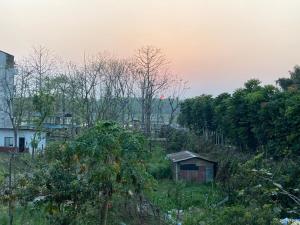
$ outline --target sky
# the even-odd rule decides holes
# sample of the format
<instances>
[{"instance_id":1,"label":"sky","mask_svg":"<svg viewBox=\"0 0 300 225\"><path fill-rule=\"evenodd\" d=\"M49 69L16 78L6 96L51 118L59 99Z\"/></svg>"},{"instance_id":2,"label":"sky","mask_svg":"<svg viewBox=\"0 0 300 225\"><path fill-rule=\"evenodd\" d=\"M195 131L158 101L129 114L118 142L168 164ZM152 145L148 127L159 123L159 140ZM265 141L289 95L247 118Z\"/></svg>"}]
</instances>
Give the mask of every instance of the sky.
<instances>
[{"instance_id":1,"label":"sky","mask_svg":"<svg viewBox=\"0 0 300 225\"><path fill-rule=\"evenodd\" d=\"M95 54L106 51L121 57L131 57L140 46L152 45L162 49L169 60L171 69L174 73L188 81L190 87L186 94L187 97L203 94L217 95L223 92L232 92L243 85L248 79L255 78L259 79L265 84L274 84L276 79L288 76L288 71L292 69L296 64L300 64L300 0L0 0L0 49L15 55L16 60L20 60L31 52L33 46L46 46L55 54L66 60L81 62L84 54Z\"/></svg>"}]
</instances>

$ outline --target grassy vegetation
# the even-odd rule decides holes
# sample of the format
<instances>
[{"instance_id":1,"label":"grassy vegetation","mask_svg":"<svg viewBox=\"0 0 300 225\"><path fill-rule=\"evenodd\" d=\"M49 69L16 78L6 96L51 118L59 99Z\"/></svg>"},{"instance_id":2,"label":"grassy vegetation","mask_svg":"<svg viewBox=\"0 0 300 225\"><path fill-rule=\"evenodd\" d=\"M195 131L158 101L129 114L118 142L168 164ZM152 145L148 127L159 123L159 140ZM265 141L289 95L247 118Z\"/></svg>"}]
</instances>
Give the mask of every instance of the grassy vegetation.
<instances>
[{"instance_id":1,"label":"grassy vegetation","mask_svg":"<svg viewBox=\"0 0 300 225\"><path fill-rule=\"evenodd\" d=\"M187 211L192 209L190 208L205 209L212 207L224 198L224 194L220 190L215 183L203 184L176 182L172 181L171 176L170 162L166 158L166 152L160 145L156 145L152 149L151 155L147 161L149 171L157 180L153 191L147 193L147 197L151 203L158 207L161 211L164 214L171 210L180 209ZM41 210L37 210L31 207L29 203L26 208L17 204L15 208L14 219L14 224L26 224L35 225L48 224L49 222ZM8 175L8 170L9 154L0 154L0 175L2 182ZM25 155L20 155L15 158L14 163L15 172L17 173L26 168L26 163L30 163L31 160ZM8 211L7 207L4 203L0 208L0 224L8 224Z\"/></svg>"},{"instance_id":2,"label":"grassy vegetation","mask_svg":"<svg viewBox=\"0 0 300 225\"><path fill-rule=\"evenodd\" d=\"M155 145L152 149L153 149L151 153L150 157L147 163L147 166L150 173L154 178L159 179L170 179L172 175L171 166L170 160L166 159L166 153L164 149L159 145Z\"/></svg>"},{"instance_id":3,"label":"grassy vegetation","mask_svg":"<svg viewBox=\"0 0 300 225\"><path fill-rule=\"evenodd\" d=\"M176 182L172 180L171 164L169 160L166 159L166 151L161 146L157 145L153 148L153 152L152 152L148 162L148 166L151 174L156 178L157 182L152 192L147 193L147 197L149 198L150 202L159 208L164 215L171 211L171 213L175 219L177 216L173 214L177 210L183 210L185 218L192 214L195 210L202 213L216 207L216 205L226 197L226 194L221 190L217 184L213 182L205 184L191 183L180 182ZM181 214L179 221L184 219ZM194 224L192 223L186 223L189 224Z\"/></svg>"},{"instance_id":4,"label":"grassy vegetation","mask_svg":"<svg viewBox=\"0 0 300 225\"><path fill-rule=\"evenodd\" d=\"M228 194L220 182L203 184L179 182L174 182L171 178L171 164L166 158L166 151L160 144L153 146L150 155L143 160L146 164L149 172L155 178L153 188L145 190L144 194L151 206L148 210L154 210L147 217L139 215L135 210L140 200L138 195L127 196L115 195L111 202L108 224L115 224L119 225L121 221L127 224L157 224L158 219L161 220L161 224L165 224L166 215L173 215L166 221L181 221L185 225L197 225L201 224L212 225L220 225L227 224L231 225L242 224L256 225L267 224L273 225L278 224L276 209L270 204L265 204L261 207L258 203L259 199L255 199L249 200L249 205L239 201L234 205L232 195L227 202L221 201L227 198ZM18 200L14 202L14 225L24 225L61 224L58 220L53 224L53 215L48 213L46 205L39 207L30 202L25 206L21 206ZM82 211L74 210L77 217L76 224L93 224L98 219L90 217L97 215L94 205L87 201L82 207ZM29 170L35 161L32 161L29 155L19 155L13 159L14 169L15 176ZM8 169L9 155L5 154L0 154L0 167L2 182L8 175ZM2 201L3 205L0 205L0 225L8 224L8 216L7 201ZM236 179L238 185L243 182L247 184L251 181L243 177L248 174L243 170L240 177ZM56 185L60 182L54 180L52 185ZM80 190L74 190L80 196ZM220 163L220 170L225 166ZM66 186L69 181L64 179ZM35 185L31 188L38 187L40 185ZM260 195L255 195L255 198L259 198ZM52 172L58 172L56 168ZM90 222L86 223L87 217ZM67 194L70 189L66 189ZM66 216L61 212L61 216Z\"/></svg>"},{"instance_id":5,"label":"grassy vegetation","mask_svg":"<svg viewBox=\"0 0 300 225\"><path fill-rule=\"evenodd\" d=\"M8 170L8 165L9 155L5 153L0 153L0 184L2 183L5 177Z\"/></svg>"},{"instance_id":6,"label":"grassy vegetation","mask_svg":"<svg viewBox=\"0 0 300 225\"><path fill-rule=\"evenodd\" d=\"M222 200L224 196L221 190L214 183L202 184L191 183L175 182L171 180L160 180L155 190L151 193L149 193L149 197L154 204L158 206L164 211L168 211L174 209L179 209L186 210L192 207L203 208L211 207L215 205Z\"/></svg>"},{"instance_id":7,"label":"grassy vegetation","mask_svg":"<svg viewBox=\"0 0 300 225\"><path fill-rule=\"evenodd\" d=\"M8 167L8 159L9 155L4 153L0 153L0 184L2 184L6 176ZM7 210L5 206L1 205L0 206L0 224L7 224Z\"/></svg>"},{"instance_id":8,"label":"grassy vegetation","mask_svg":"<svg viewBox=\"0 0 300 225\"><path fill-rule=\"evenodd\" d=\"M29 208L20 207L16 207L14 215L14 224L17 225L40 225L47 224L47 219L40 210L36 210ZM0 207L0 224L3 225L9 224L8 221L7 207L2 207L4 206Z\"/></svg>"},{"instance_id":9,"label":"grassy vegetation","mask_svg":"<svg viewBox=\"0 0 300 225\"><path fill-rule=\"evenodd\" d=\"M7 201L3 195L7 191L7 187L3 185L6 179L8 179L9 173L9 164L10 154L6 153L0 153L0 187L1 185L0 194L0 199L4 204L0 204L0 224L2 225L8 224L8 212ZM26 224L35 225L44 224L45 218L41 218L41 213L33 210L27 207L28 208L19 207L21 206L17 205L15 207L14 220L14 224ZM14 178L26 169L31 162L29 158L31 157L26 154L18 154L13 157L12 164L12 179L14 185ZM26 217L26 223L24 223L25 219Z\"/></svg>"}]
</instances>

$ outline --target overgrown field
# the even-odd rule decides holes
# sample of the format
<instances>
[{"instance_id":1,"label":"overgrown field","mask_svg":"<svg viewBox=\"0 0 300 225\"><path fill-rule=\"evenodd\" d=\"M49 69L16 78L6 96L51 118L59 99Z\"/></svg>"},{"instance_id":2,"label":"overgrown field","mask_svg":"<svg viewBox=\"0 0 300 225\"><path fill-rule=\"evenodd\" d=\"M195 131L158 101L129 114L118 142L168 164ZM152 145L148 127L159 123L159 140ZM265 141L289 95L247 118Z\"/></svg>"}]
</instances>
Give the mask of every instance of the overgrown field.
<instances>
[{"instance_id":1,"label":"overgrown field","mask_svg":"<svg viewBox=\"0 0 300 225\"><path fill-rule=\"evenodd\" d=\"M203 141L190 133L180 133L172 131L171 138L167 137L168 141L167 145L158 143L149 148L149 144L140 134L127 131L112 122L101 123L73 141L50 144L45 153L33 159L28 155L18 155L12 159L12 173L13 187L10 194L7 186L9 155L0 154L1 187L0 225L8 224L8 203L11 202L14 225L63 225L92 225L96 224L117 225L123 224L130 225L161 225L181 222L185 225L235 225L239 224L254 225L278 225L280 218L289 217L294 218L299 215L298 199L299 193L299 158L284 158L280 161L276 161L261 152L255 153L242 153L233 149L215 146L211 143L197 143ZM171 177L171 163L166 159L166 155L183 139L193 140L194 151L202 153L208 153L218 161L218 172L215 182L204 184L174 182Z\"/></svg>"}]
</instances>

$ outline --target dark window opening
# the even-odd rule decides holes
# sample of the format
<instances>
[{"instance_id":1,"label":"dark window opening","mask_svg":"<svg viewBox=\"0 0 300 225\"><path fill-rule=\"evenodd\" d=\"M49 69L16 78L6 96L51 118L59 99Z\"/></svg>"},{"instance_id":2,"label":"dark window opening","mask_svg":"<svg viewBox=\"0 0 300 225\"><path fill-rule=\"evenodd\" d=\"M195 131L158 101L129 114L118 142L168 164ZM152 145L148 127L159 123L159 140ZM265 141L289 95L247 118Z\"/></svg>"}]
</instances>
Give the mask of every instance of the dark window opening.
<instances>
[{"instance_id":1,"label":"dark window opening","mask_svg":"<svg viewBox=\"0 0 300 225\"><path fill-rule=\"evenodd\" d=\"M196 164L183 164L185 165L180 165L180 170L199 170L199 166L196 166Z\"/></svg>"}]
</instances>

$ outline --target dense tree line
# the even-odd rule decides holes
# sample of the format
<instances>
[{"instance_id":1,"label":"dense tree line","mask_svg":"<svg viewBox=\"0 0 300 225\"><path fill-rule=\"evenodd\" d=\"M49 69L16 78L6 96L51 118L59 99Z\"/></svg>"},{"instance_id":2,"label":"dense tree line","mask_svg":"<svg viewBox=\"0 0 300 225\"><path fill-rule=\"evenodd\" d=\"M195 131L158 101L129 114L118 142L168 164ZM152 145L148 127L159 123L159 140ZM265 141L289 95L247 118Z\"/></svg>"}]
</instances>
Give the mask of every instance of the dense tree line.
<instances>
[{"instance_id":1,"label":"dense tree line","mask_svg":"<svg viewBox=\"0 0 300 225\"><path fill-rule=\"evenodd\" d=\"M189 128L197 133L197 134L210 137L216 144L224 144L236 146L239 150L254 152L258 150L262 150L267 152L272 155L277 157L290 154L299 155L300 141L300 81L300 70L297 65L290 73L290 78L280 78L277 82L280 87L269 85L261 85L261 81L254 79L250 80L245 83L243 88L237 89L233 94L223 93L216 97L205 95L185 100L181 105L181 110L179 118L179 123L184 126Z\"/></svg>"},{"instance_id":2,"label":"dense tree line","mask_svg":"<svg viewBox=\"0 0 300 225\"><path fill-rule=\"evenodd\" d=\"M180 124L188 128L207 144L197 150L200 152L206 151L205 146L215 146L210 151L218 160L218 167L217 182L228 195L227 202L223 207L208 210L207 213L197 219L190 217L195 221L190 224L196 224L204 221L209 224L278 224L278 218L299 218L300 209L299 187L300 137L300 87L299 82L300 70L297 65L287 78L281 78L277 80L278 87L271 85L262 85L259 80L253 79L246 82L243 88L237 89L233 94L223 93L216 97L205 95L185 100L181 105L181 111L178 119Z\"/></svg>"}]
</instances>

